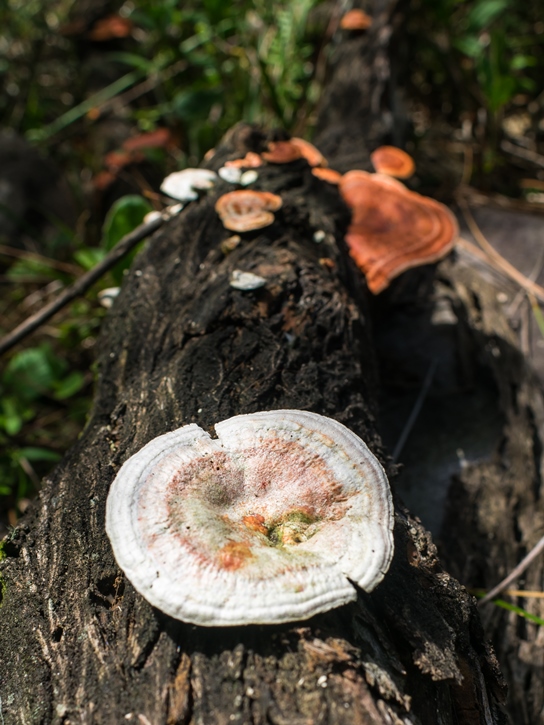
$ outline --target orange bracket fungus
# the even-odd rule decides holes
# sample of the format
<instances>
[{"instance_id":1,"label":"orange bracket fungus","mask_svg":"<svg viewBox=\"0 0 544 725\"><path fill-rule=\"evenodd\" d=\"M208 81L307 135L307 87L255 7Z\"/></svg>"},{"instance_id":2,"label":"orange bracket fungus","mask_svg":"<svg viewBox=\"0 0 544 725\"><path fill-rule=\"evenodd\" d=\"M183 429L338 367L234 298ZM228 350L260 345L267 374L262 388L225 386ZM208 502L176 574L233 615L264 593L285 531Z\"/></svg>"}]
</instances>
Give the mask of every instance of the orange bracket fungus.
<instances>
[{"instance_id":1,"label":"orange bracket fungus","mask_svg":"<svg viewBox=\"0 0 544 725\"><path fill-rule=\"evenodd\" d=\"M281 623L303 619L357 599L356 584L369 593L385 576L393 554L393 516L391 494L383 468L361 439L343 425L327 417L304 411L278 410L233 417L215 425L216 440L194 423L155 438L124 463L113 483L107 501L106 526L116 560L137 591L154 606L172 617L203 626Z\"/></svg>"},{"instance_id":2,"label":"orange bracket fungus","mask_svg":"<svg viewBox=\"0 0 544 725\"><path fill-rule=\"evenodd\" d=\"M257 168L263 165L263 162L259 154L252 152L248 152L244 158L232 160L225 161L225 167L244 168Z\"/></svg>"},{"instance_id":3,"label":"orange bracket fungus","mask_svg":"<svg viewBox=\"0 0 544 725\"><path fill-rule=\"evenodd\" d=\"M342 173L329 168L315 167L310 171L315 177L328 183L334 185L338 185L342 177Z\"/></svg>"},{"instance_id":4,"label":"orange bracket fungus","mask_svg":"<svg viewBox=\"0 0 544 725\"><path fill-rule=\"evenodd\" d=\"M400 182L390 177L354 170L345 174L340 183L340 191L346 203L352 209L352 220L345 238L352 258L364 273L371 293L377 294L386 288L392 279L409 268L434 262L445 256L452 248L458 235L457 221L449 209L439 202L410 191Z\"/></svg>"},{"instance_id":5,"label":"orange bracket fungus","mask_svg":"<svg viewBox=\"0 0 544 725\"><path fill-rule=\"evenodd\" d=\"M377 173L379 173L402 179L406 179L412 176L415 170L415 163L411 156L401 149L391 146L383 146L378 148L370 154L370 159Z\"/></svg>"},{"instance_id":6,"label":"orange bracket fungus","mask_svg":"<svg viewBox=\"0 0 544 725\"><path fill-rule=\"evenodd\" d=\"M268 151L262 153L261 157L268 162L278 164L290 163L302 157L303 155L299 146L291 141L278 141L276 142L269 142L268 147Z\"/></svg>"},{"instance_id":7,"label":"orange bracket fungus","mask_svg":"<svg viewBox=\"0 0 544 725\"><path fill-rule=\"evenodd\" d=\"M311 167L327 166L327 162L325 158L317 148L312 144L304 139L296 137L292 137L289 142L299 149L302 157L305 158L308 163Z\"/></svg>"},{"instance_id":8,"label":"orange bracket fungus","mask_svg":"<svg viewBox=\"0 0 544 725\"><path fill-rule=\"evenodd\" d=\"M372 24L372 18L361 9L353 9L345 13L340 22L340 27L344 30L361 31L370 28Z\"/></svg>"},{"instance_id":9,"label":"orange bracket fungus","mask_svg":"<svg viewBox=\"0 0 544 725\"><path fill-rule=\"evenodd\" d=\"M278 210L282 205L281 197L270 192L247 190L237 190L225 194L218 199L215 205L215 209L222 221L225 228L237 232L244 232L258 229L271 225L274 220L273 212Z\"/></svg>"}]
</instances>

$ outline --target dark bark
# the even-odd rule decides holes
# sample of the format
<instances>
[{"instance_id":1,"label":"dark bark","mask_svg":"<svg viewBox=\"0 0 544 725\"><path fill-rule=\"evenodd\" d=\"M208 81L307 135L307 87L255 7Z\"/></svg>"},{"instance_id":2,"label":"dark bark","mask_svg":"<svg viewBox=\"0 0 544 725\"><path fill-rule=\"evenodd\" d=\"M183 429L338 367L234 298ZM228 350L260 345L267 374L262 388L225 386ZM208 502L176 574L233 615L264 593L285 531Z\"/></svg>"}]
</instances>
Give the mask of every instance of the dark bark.
<instances>
[{"instance_id":1,"label":"dark bark","mask_svg":"<svg viewBox=\"0 0 544 725\"><path fill-rule=\"evenodd\" d=\"M126 714L152 722L256 722L295 723L390 722L429 723L442 722L500 722L495 705L501 693L494 659L487 651L473 603L464 590L440 568L430 536L398 506L395 526L396 556L385 580L371 596L361 592L357 603L293 626L209 630L179 623L152 609L119 573L104 531L104 508L108 488L121 463L151 438L193 420L206 427L233 414L285 407L308 409L335 417L360 434L383 461L385 457L375 430L375 362L362 299L341 239L347 215L334 188L314 180L304 162L284 169L270 167L260 174L262 187L283 193L284 205L274 225L250 236L227 258L218 247L227 234L213 211L214 196L196 203L152 239L132 270L104 330L94 410L83 436L45 486L31 515L5 546L1 635L4 722L122 722ZM270 280L263 290L245 294L228 287L229 273L235 268L254 271ZM320 246L311 239L315 229L325 229L329 236ZM334 272L319 262L324 256L336 262ZM231 143L240 144L244 128L232 136Z\"/></svg>"},{"instance_id":2,"label":"dark bark","mask_svg":"<svg viewBox=\"0 0 544 725\"><path fill-rule=\"evenodd\" d=\"M497 299L498 292L507 293L511 301L517 292L512 286L485 281L473 265L457 264L454 274L449 273L455 296L464 302L460 322L479 364L485 367L495 383L498 393L497 400L503 423L502 433L493 456L464 467L456 477L450 493L447 514L442 534L444 555L448 568L468 586L490 589L509 573L544 535L544 515L542 501L542 488L544 424L544 403L541 384L521 351L518 337L507 323L502 305ZM542 684L543 653L541 627L490 603L483 606L481 612L486 633L492 640L509 687L508 707L513 722L522 725L544 723L544 694ZM511 589L542 590L544 563L541 555ZM503 597L542 619L544 612L542 600Z\"/></svg>"},{"instance_id":3,"label":"dark bark","mask_svg":"<svg viewBox=\"0 0 544 725\"><path fill-rule=\"evenodd\" d=\"M126 581L116 565L104 529L105 502L109 487L122 462L154 436L193 421L207 428L231 415L275 408L300 408L335 417L360 435L393 474L376 430L376 364L362 279L350 264L342 238L348 217L335 188L314 179L304 161L284 167L267 167L260 173L259 186L282 194L284 205L272 226L250 235L227 257L219 245L228 236L213 210L214 198L228 186L220 183L212 195L191 206L156 235L135 262L102 333L94 409L82 437L48 481L27 517L3 546L0 622L0 700L4 724L21 723L268 723L296 725L315 723L488 724L506 722L500 708L503 690L495 658L486 645L472 598L440 565L429 533L396 501L395 555L389 574L371 595L360 591L357 602L303 622L287 625L205 629L178 622L153 609ZM263 141L257 132L237 128L212 160L215 167L230 153L242 153ZM269 280L263 289L245 293L230 288L229 275L234 268L256 272ZM312 241L316 229L327 232L323 244Z\"/></svg>"}]
</instances>

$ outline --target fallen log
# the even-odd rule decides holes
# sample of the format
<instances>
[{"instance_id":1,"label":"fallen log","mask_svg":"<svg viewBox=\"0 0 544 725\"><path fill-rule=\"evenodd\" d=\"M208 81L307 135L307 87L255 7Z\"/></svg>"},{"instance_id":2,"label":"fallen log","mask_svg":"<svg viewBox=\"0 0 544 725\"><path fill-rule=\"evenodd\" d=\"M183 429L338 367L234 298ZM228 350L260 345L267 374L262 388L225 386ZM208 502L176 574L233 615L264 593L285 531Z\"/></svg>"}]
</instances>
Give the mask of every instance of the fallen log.
<instances>
[{"instance_id":1,"label":"fallen log","mask_svg":"<svg viewBox=\"0 0 544 725\"><path fill-rule=\"evenodd\" d=\"M308 410L334 417L361 436L385 465L394 484L394 467L389 463L376 430L376 367L362 279L349 260L342 238L349 217L335 187L314 178L304 160L260 170L259 188L281 195L284 203L271 226L247 234L231 253L222 252L222 243L228 236L214 210L215 198L229 188L225 181L158 231L137 259L108 318L101 338L95 401L88 424L77 444L47 481L30 513L3 545L0 644L1 697L3 722L280 723L501 723L502 683L494 657L485 642L473 599L441 566L428 532L396 501L395 554L390 570L376 590L369 594L360 591L356 602L303 621L284 625L208 628L185 624L155 610L136 592L117 567L104 528L106 495L120 464L153 437L193 421L210 431L214 423L236 414L284 408ZM264 140L257 131L242 126L233 131L211 161L216 168L228 157L259 149ZM261 275L267 284L246 293L229 285L235 269Z\"/></svg>"}]
</instances>

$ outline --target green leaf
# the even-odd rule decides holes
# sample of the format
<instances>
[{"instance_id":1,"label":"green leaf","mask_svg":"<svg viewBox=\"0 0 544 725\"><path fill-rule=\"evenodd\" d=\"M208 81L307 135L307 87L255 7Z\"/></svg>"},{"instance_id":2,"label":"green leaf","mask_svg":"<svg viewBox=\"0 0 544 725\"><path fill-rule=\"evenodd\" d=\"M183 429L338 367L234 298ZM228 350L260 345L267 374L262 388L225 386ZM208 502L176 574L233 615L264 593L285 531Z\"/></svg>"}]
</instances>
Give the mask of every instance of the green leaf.
<instances>
[{"instance_id":1,"label":"green leaf","mask_svg":"<svg viewBox=\"0 0 544 725\"><path fill-rule=\"evenodd\" d=\"M171 107L174 114L179 118L185 121L190 121L205 120L207 117L213 104L217 102L221 99L222 94L220 89L204 89L200 90L187 90L177 93L173 98Z\"/></svg>"},{"instance_id":2,"label":"green leaf","mask_svg":"<svg viewBox=\"0 0 544 725\"><path fill-rule=\"evenodd\" d=\"M87 271L92 269L105 257L105 250L98 248L84 248L76 251L74 254L74 259Z\"/></svg>"},{"instance_id":3,"label":"green leaf","mask_svg":"<svg viewBox=\"0 0 544 725\"><path fill-rule=\"evenodd\" d=\"M483 54L483 47L479 41L478 37L474 35L466 35L454 41L453 44L459 51L471 58L477 58Z\"/></svg>"},{"instance_id":4,"label":"green leaf","mask_svg":"<svg viewBox=\"0 0 544 725\"><path fill-rule=\"evenodd\" d=\"M63 400L72 396L82 388L85 382L85 377L82 372L73 371L60 381L56 382L54 386L54 397L58 400Z\"/></svg>"},{"instance_id":5,"label":"green leaf","mask_svg":"<svg viewBox=\"0 0 544 725\"><path fill-rule=\"evenodd\" d=\"M511 70L521 70L530 67L537 65L537 59L531 56L521 55L515 55L511 62Z\"/></svg>"},{"instance_id":6,"label":"green leaf","mask_svg":"<svg viewBox=\"0 0 544 725\"><path fill-rule=\"evenodd\" d=\"M109 251L127 234L131 232L142 223L144 217L152 208L148 201L139 195L127 195L116 201L109 210L103 226L102 247ZM121 285L124 271L129 268L141 244L116 264L110 272L117 285Z\"/></svg>"},{"instance_id":7,"label":"green leaf","mask_svg":"<svg viewBox=\"0 0 544 725\"><path fill-rule=\"evenodd\" d=\"M3 415L0 416L0 423L8 434L12 436L16 435L20 430L24 422L17 408L16 401L11 398L4 398L2 402L2 407Z\"/></svg>"},{"instance_id":8,"label":"green leaf","mask_svg":"<svg viewBox=\"0 0 544 725\"><path fill-rule=\"evenodd\" d=\"M3 376L2 382L14 393L23 400L32 400L49 391L54 381L65 367L65 363L54 355L48 345L43 345L18 352L10 361Z\"/></svg>"},{"instance_id":9,"label":"green leaf","mask_svg":"<svg viewBox=\"0 0 544 725\"><path fill-rule=\"evenodd\" d=\"M142 223L144 217L152 208L148 201L142 197L137 195L127 195L117 200L112 206L108 212L103 227L102 246L104 250L109 251L119 242L122 237L131 232Z\"/></svg>"},{"instance_id":10,"label":"green leaf","mask_svg":"<svg viewBox=\"0 0 544 725\"><path fill-rule=\"evenodd\" d=\"M24 458L29 461L45 461L56 462L61 459L61 455L54 451L48 449L37 447L24 447L17 450L16 455L18 460Z\"/></svg>"},{"instance_id":11,"label":"green leaf","mask_svg":"<svg viewBox=\"0 0 544 725\"><path fill-rule=\"evenodd\" d=\"M470 13L468 18L470 27L474 29L480 30L489 25L503 13L508 7L510 3L509 0L481 0L475 4Z\"/></svg>"}]
</instances>

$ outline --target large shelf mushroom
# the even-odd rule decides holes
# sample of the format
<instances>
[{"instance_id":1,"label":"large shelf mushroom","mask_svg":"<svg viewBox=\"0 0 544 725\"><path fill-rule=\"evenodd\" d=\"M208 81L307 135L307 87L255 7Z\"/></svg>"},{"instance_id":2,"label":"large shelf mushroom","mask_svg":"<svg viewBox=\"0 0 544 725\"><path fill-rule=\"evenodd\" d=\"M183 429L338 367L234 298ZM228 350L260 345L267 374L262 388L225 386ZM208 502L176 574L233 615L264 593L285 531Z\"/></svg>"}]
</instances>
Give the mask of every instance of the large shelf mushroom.
<instances>
[{"instance_id":1,"label":"large shelf mushroom","mask_svg":"<svg viewBox=\"0 0 544 725\"><path fill-rule=\"evenodd\" d=\"M360 269L364 272L370 292L377 294L386 288L394 277L407 269L439 260L451 250L458 236L458 227L455 217L444 205L432 199L410 191L400 182L388 176L353 169L343 176L339 186L341 194L352 212L352 219L345 238L348 245L350 254Z\"/></svg>"},{"instance_id":2,"label":"large shelf mushroom","mask_svg":"<svg viewBox=\"0 0 544 725\"><path fill-rule=\"evenodd\" d=\"M346 427L329 418L305 411L282 410L237 416L216 424L217 440L193 423L152 440L122 466L111 488L107 502L106 525L117 562L137 590L155 607L175 618L206 626L285 622L302 619L357 599L356 584L368 592L378 585L388 569L393 553L391 494L384 470L362 440Z\"/></svg>"}]
</instances>

